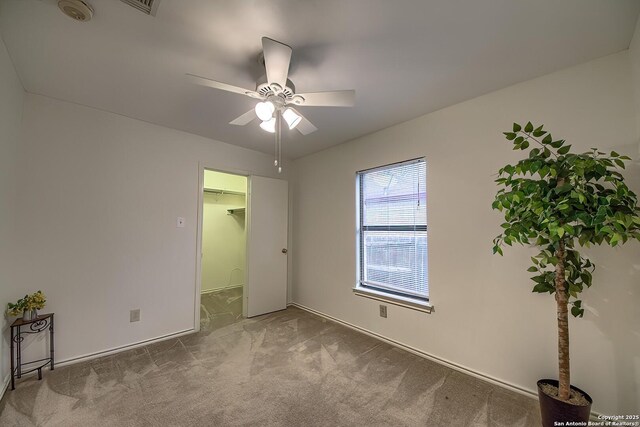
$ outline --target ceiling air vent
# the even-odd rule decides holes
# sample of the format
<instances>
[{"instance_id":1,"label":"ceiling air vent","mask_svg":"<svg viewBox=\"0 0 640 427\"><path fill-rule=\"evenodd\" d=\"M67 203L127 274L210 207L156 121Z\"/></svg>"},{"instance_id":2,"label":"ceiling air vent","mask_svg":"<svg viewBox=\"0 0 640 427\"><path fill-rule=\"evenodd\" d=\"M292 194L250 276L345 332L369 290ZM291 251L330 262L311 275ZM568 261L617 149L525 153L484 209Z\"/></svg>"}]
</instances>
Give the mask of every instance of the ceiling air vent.
<instances>
[{"instance_id":1,"label":"ceiling air vent","mask_svg":"<svg viewBox=\"0 0 640 427\"><path fill-rule=\"evenodd\" d=\"M160 0L120 0L123 2L149 15L155 16Z\"/></svg>"}]
</instances>

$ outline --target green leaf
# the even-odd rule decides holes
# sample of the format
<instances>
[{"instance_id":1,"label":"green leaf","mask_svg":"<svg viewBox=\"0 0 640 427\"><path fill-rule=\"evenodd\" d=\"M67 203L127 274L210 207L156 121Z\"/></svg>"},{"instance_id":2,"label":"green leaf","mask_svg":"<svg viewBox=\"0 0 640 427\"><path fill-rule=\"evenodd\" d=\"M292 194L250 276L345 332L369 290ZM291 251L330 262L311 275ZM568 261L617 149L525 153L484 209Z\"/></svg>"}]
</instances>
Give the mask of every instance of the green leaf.
<instances>
[{"instance_id":1,"label":"green leaf","mask_svg":"<svg viewBox=\"0 0 640 427\"><path fill-rule=\"evenodd\" d=\"M557 150L557 153L561 155L567 154L570 150L571 145L567 145L567 146L562 147Z\"/></svg>"},{"instance_id":2,"label":"green leaf","mask_svg":"<svg viewBox=\"0 0 640 427\"><path fill-rule=\"evenodd\" d=\"M558 140L553 142L549 145L554 148L561 148L565 141L563 140Z\"/></svg>"},{"instance_id":3,"label":"green leaf","mask_svg":"<svg viewBox=\"0 0 640 427\"><path fill-rule=\"evenodd\" d=\"M528 133L532 132L534 129L534 128L531 122L528 122L525 126L524 131Z\"/></svg>"},{"instance_id":4,"label":"green leaf","mask_svg":"<svg viewBox=\"0 0 640 427\"><path fill-rule=\"evenodd\" d=\"M589 236L586 234L581 234L578 239L580 246L585 246L587 245L589 240Z\"/></svg>"},{"instance_id":5,"label":"green leaf","mask_svg":"<svg viewBox=\"0 0 640 427\"><path fill-rule=\"evenodd\" d=\"M613 151L611 151L611 157L618 157L620 156L617 152Z\"/></svg>"},{"instance_id":6,"label":"green leaf","mask_svg":"<svg viewBox=\"0 0 640 427\"><path fill-rule=\"evenodd\" d=\"M513 132L518 132L522 129L520 125L516 123L513 123Z\"/></svg>"},{"instance_id":7,"label":"green leaf","mask_svg":"<svg viewBox=\"0 0 640 427\"><path fill-rule=\"evenodd\" d=\"M608 226L605 226L600 229L600 231L601 233L612 234L615 232Z\"/></svg>"},{"instance_id":8,"label":"green leaf","mask_svg":"<svg viewBox=\"0 0 640 427\"><path fill-rule=\"evenodd\" d=\"M533 131L533 136L535 137L539 137L547 133L547 132L543 130L543 125L541 125Z\"/></svg>"},{"instance_id":9,"label":"green leaf","mask_svg":"<svg viewBox=\"0 0 640 427\"><path fill-rule=\"evenodd\" d=\"M566 183L559 187L556 187L554 190L556 194L562 194L571 191L573 187L572 186L570 183Z\"/></svg>"},{"instance_id":10,"label":"green leaf","mask_svg":"<svg viewBox=\"0 0 640 427\"><path fill-rule=\"evenodd\" d=\"M544 276L542 275L538 275L540 276L535 276L530 279L537 283L542 284L546 283L546 280Z\"/></svg>"},{"instance_id":11,"label":"green leaf","mask_svg":"<svg viewBox=\"0 0 640 427\"><path fill-rule=\"evenodd\" d=\"M625 165L623 161L619 159L614 159L614 161L617 165L623 169L625 169Z\"/></svg>"},{"instance_id":12,"label":"green leaf","mask_svg":"<svg viewBox=\"0 0 640 427\"><path fill-rule=\"evenodd\" d=\"M614 233L609 242L610 245L612 246L616 246L618 242L622 240L622 236L620 234L616 233Z\"/></svg>"},{"instance_id":13,"label":"green leaf","mask_svg":"<svg viewBox=\"0 0 640 427\"><path fill-rule=\"evenodd\" d=\"M543 144L548 144L552 142L552 136L549 134L547 134L542 141Z\"/></svg>"},{"instance_id":14,"label":"green leaf","mask_svg":"<svg viewBox=\"0 0 640 427\"><path fill-rule=\"evenodd\" d=\"M540 164L539 162L535 162L531 164L530 171L532 175L539 170L540 166Z\"/></svg>"},{"instance_id":15,"label":"green leaf","mask_svg":"<svg viewBox=\"0 0 640 427\"><path fill-rule=\"evenodd\" d=\"M507 140L514 140L516 138L516 134L514 133L508 132L504 132L504 134Z\"/></svg>"},{"instance_id":16,"label":"green leaf","mask_svg":"<svg viewBox=\"0 0 640 427\"><path fill-rule=\"evenodd\" d=\"M544 293L548 292L551 293L553 292L553 288L552 288L546 283L538 283L533 287L532 292L540 293Z\"/></svg>"},{"instance_id":17,"label":"green leaf","mask_svg":"<svg viewBox=\"0 0 640 427\"><path fill-rule=\"evenodd\" d=\"M526 270L529 272L536 272L538 271L537 267L533 266L530 267Z\"/></svg>"}]
</instances>

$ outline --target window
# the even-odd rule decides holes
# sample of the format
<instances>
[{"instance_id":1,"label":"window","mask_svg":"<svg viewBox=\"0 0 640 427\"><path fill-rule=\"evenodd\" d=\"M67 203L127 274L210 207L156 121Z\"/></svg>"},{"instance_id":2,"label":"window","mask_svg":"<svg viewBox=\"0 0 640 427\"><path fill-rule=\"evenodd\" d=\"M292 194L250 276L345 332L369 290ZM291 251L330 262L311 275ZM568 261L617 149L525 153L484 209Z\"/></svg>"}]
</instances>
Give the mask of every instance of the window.
<instances>
[{"instance_id":1,"label":"window","mask_svg":"<svg viewBox=\"0 0 640 427\"><path fill-rule=\"evenodd\" d=\"M371 291L375 294L425 304L429 301L427 250L426 170L426 164L423 158L363 171L357 173L358 205L358 253L359 265L357 291Z\"/></svg>"}]
</instances>

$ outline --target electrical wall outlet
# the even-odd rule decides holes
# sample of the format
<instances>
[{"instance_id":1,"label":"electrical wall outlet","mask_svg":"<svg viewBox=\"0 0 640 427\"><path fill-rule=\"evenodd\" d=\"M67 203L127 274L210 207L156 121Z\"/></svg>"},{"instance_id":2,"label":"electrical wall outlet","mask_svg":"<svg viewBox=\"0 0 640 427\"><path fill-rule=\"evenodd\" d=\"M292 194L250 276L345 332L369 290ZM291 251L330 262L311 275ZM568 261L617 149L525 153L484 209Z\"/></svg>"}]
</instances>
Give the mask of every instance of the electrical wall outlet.
<instances>
[{"instance_id":1,"label":"electrical wall outlet","mask_svg":"<svg viewBox=\"0 0 640 427\"><path fill-rule=\"evenodd\" d=\"M135 309L130 311L130 322L136 322L140 321L140 309Z\"/></svg>"},{"instance_id":2,"label":"electrical wall outlet","mask_svg":"<svg viewBox=\"0 0 640 427\"><path fill-rule=\"evenodd\" d=\"M387 306L385 305L379 305L380 317L387 318Z\"/></svg>"}]
</instances>

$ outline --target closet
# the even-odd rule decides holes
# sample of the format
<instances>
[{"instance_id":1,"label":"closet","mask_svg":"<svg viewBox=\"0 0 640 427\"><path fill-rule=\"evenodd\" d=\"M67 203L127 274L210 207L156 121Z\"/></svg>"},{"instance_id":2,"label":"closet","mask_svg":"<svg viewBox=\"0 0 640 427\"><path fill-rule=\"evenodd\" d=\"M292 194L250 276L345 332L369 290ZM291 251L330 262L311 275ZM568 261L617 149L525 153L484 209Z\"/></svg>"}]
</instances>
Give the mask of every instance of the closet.
<instances>
[{"instance_id":1,"label":"closet","mask_svg":"<svg viewBox=\"0 0 640 427\"><path fill-rule=\"evenodd\" d=\"M202 217L201 299L201 329L214 329L236 321L242 318L246 262L246 223L245 216L246 208L247 178L243 176L205 170Z\"/></svg>"}]
</instances>

